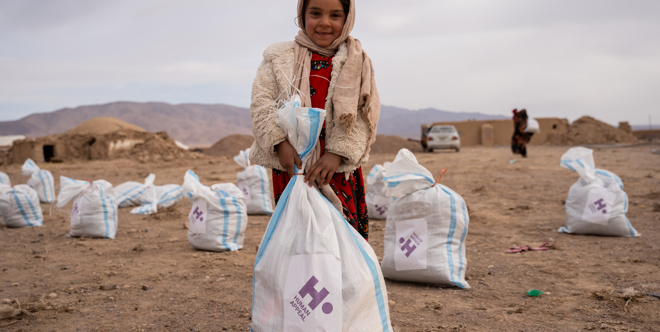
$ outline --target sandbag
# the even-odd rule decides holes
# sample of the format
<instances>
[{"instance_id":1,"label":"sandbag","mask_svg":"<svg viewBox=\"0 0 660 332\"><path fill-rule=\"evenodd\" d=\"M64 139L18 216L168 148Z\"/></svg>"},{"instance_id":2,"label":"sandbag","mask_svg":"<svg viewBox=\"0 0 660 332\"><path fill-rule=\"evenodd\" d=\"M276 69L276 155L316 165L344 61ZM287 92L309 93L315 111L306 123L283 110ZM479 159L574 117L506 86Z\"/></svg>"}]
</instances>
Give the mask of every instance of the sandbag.
<instances>
[{"instance_id":1,"label":"sandbag","mask_svg":"<svg viewBox=\"0 0 660 332\"><path fill-rule=\"evenodd\" d=\"M135 208L130 211L131 214L149 214L156 213L159 208L167 208L173 206L181 200L183 196L183 190L181 186L173 184L169 184L167 185L159 186L151 185L147 187L145 191L141 195L140 202L141 206Z\"/></svg>"},{"instance_id":2,"label":"sandbag","mask_svg":"<svg viewBox=\"0 0 660 332\"><path fill-rule=\"evenodd\" d=\"M118 207L123 208L128 207L132 207L141 205L142 196L149 186L153 186L153 183L155 179L155 174L149 174L144 183L142 183L131 181L125 182L115 187L114 186L114 190L118 204Z\"/></svg>"},{"instance_id":3,"label":"sandbag","mask_svg":"<svg viewBox=\"0 0 660 332\"><path fill-rule=\"evenodd\" d=\"M385 186L386 186L383 176L384 171L390 164L389 162L382 165L374 165L367 178L368 190L365 198L367 207L368 215L369 219L386 219L389 206L393 200L392 198L386 196Z\"/></svg>"},{"instance_id":4,"label":"sandbag","mask_svg":"<svg viewBox=\"0 0 660 332\"><path fill-rule=\"evenodd\" d=\"M54 203L56 198L54 188L54 178L50 171L46 170L41 170L29 157L23 165L21 173L25 176L31 176L27 183L31 187L37 192L40 201L44 203Z\"/></svg>"},{"instance_id":5,"label":"sandbag","mask_svg":"<svg viewBox=\"0 0 660 332\"><path fill-rule=\"evenodd\" d=\"M532 118L528 118L527 121L525 131L527 133L540 133L540 126L537 120Z\"/></svg>"},{"instance_id":6,"label":"sandbag","mask_svg":"<svg viewBox=\"0 0 660 332\"><path fill-rule=\"evenodd\" d=\"M70 217L71 227L70 236L78 236L107 238L114 239L116 235L118 222L117 215L117 204L112 184L104 180L98 180L91 183L61 176L60 181L61 190L57 198L57 207L62 207L73 200L74 201Z\"/></svg>"},{"instance_id":7,"label":"sandbag","mask_svg":"<svg viewBox=\"0 0 660 332\"><path fill-rule=\"evenodd\" d=\"M2 172L0 172L0 185L2 184L6 185L11 186L11 183L9 178L8 175Z\"/></svg>"},{"instance_id":8,"label":"sandbag","mask_svg":"<svg viewBox=\"0 0 660 332\"><path fill-rule=\"evenodd\" d=\"M469 218L465 202L461 196L451 189L434 181L431 173L418 163L413 153L406 149L402 149L384 174L384 179L387 184L387 195L396 199L389 207L386 223L384 243L385 245L382 266L383 275L388 279L417 282L438 285L449 285L464 288L470 287L465 280L465 275L467 264L465 241L468 232Z\"/></svg>"},{"instance_id":9,"label":"sandbag","mask_svg":"<svg viewBox=\"0 0 660 332\"><path fill-rule=\"evenodd\" d=\"M289 182L278 203L261 242L255 261L251 331L260 332L269 331L392 331L390 320L386 288L376 255L361 235L345 221L341 213L314 187L309 187L303 180L303 175L294 175ZM287 132L289 140L305 164L318 141L318 137L325 117L325 110L299 107L299 100L294 99L277 112L277 123Z\"/></svg>"},{"instance_id":10,"label":"sandbag","mask_svg":"<svg viewBox=\"0 0 660 332\"><path fill-rule=\"evenodd\" d=\"M0 184L0 216L3 224L8 227L18 228L27 227L37 227L43 225L43 217L38 194L34 189L27 185L17 185L13 187L5 184Z\"/></svg>"},{"instance_id":11,"label":"sandbag","mask_svg":"<svg viewBox=\"0 0 660 332\"><path fill-rule=\"evenodd\" d=\"M188 218L189 222L188 241L195 249L213 251L234 251L243 248L245 230L248 222L245 199L239 188L230 183L215 184L210 187L203 185L196 174L189 169L184 176L183 190L184 194L193 204Z\"/></svg>"},{"instance_id":12,"label":"sandbag","mask_svg":"<svg viewBox=\"0 0 660 332\"><path fill-rule=\"evenodd\" d=\"M249 149L240 151L239 155L234 157L234 161L239 165L245 169L237 175L237 186L243 193L246 199L247 209L247 214L272 214L273 210L271 202L270 183L267 170L263 166L257 165L251 165L249 159Z\"/></svg>"},{"instance_id":13,"label":"sandbag","mask_svg":"<svg viewBox=\"0 0 660 332\"><path fill-rule=\"evenodd\" d=\"M561 158L560 166L579 173L580 177L571 187L565 202L566 220L566 227L561 227L558 231L563 233L635 237L640 235L632 226L626 215L628 208L628 198L621 180L616 174L605 170L596 169L592 150L584 147L576 147L568 150Z\"/></svg>"}]
</instances>

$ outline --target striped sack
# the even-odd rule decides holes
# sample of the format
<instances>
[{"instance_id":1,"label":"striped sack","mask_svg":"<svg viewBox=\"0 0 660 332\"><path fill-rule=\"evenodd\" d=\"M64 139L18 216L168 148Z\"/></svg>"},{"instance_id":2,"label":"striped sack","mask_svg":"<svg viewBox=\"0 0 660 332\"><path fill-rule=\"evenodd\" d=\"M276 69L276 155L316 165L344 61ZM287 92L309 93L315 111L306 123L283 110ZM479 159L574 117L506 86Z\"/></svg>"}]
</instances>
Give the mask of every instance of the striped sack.
<instances>
[{"instance_id":1,"label":"striped sack","mask_svg":"<svg viewBox=\"0 0 660 332\"><path fill-rule=\"evenodd\" d=\"M34 189L27 185L18 185L11 187L5 184L0 184L0 214L3 224L8 227L14 227L18 228L27 227L35 227L43 225L43 217L38 195Z\"/></svg>"},{"instance_id":2,"label":"striped sack","mask_svg":"<svg viewBox=\"0 0 660 332\"><path fill-rule=\"evenodd\" d=\"M117 217L117 205L112 185L108 182L104 180L98 180L91 183L84 181L76 180L62 176L60 178L61 189L57 199L57 206L62 207L72 201L74 202L72 207L71 216L71 227L70 236L78 236L107 238L114 239L116 235L118 222Z\"/></svg>"},{"instance_id":3,"label":"striped sack","mask_svg":"<svg viewBox=\"0 0 660 332\"><path fill-rule=\"evenodd\" d=\"M237 175L237 185L244 195L246 199L247 209L247 214L273 214L273 209L271 201L270 183L267 170L263 166L255 165L251 165L249 159L249 149L244 151L240 151L239 155L234 157L234 161L239 165L245 169Z\"/></svg>"},{"instance_id":4,"label":"striped sack","mask_svg":"<svg viewBox=\"0 0 660 332\"><path fill-rule=\"evenodd\" d=\"M153 186L153 183L155 179L155 174L149 174L144 183L135 182L133 181L125 182L121 184L114 187L114 191L118 203L118 207L122 208L140 206L142 201L142 196L149 186Z\"/></svg>"},{"instance_id":5,"label":"striped sack","mask_svg":"<svg viewBox=\"0 0 660 332\"><path fill-rule=\"evenodd\" d=\"M389 279L439 285L448 285L466 289L470 287L465 280L467 261L466 256L465 241L468 231L469 218L465 202L462 197L451 189L434 181L431 173L418 163L414 155L408 149L401 149L394 161L385 171L384 178L387 184L387 195L396 199L389 207L385 230L384 249L382 268L384 276Z\"/></svg>"},{"instance_id":6,"label":"striped sack","mask_svg":"<svg viewBox=\"0 0 660 332\"><path fill-rule=\"evenodd\" d=\"M22 166L22 175L27 176L31 176L27 183L31 187L37 192L40 201L44 203L54 203L56 199L54 187L54 178L50 171L46 170L41 170L29 157Z\"/></svg>"}]
</instances>

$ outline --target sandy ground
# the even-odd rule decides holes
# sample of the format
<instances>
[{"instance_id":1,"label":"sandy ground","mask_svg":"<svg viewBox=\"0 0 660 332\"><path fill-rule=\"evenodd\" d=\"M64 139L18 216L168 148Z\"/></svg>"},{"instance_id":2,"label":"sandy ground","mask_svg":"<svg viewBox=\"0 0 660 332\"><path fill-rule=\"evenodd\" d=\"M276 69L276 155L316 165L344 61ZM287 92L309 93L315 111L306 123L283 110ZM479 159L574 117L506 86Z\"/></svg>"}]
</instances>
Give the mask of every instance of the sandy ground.
<instances>
[{"instance_id":1,"label":"sandy ground","mask_svg":"<svg viewBox=\"0 0 660 332\"><path fill-rule=\"evenodd\" d=\"M632 287L639 292L660 292L660 212L654 212L653 204L660 201L660 156L651 153L655 145L629 147L604 146L594 151L597 166L617 173L623 180L630 199L629 219L642 236L638 238L623 238L558 234L557 229L565 223L563 201L578 175L559 167L559 159L568 147L531 146L527 159L514 158L507 147L462 149L460 153L439 151L431 154L417 154L419 161L437 176L443 167L449 169L441 181L462 195L468 203L471 221L466 244L468 259L467 277L472 289L439 288L421 284L387 281L392 323L398 331L578 331L594 329L606 331L660 331L660 299L649 296L625 297L620 290ZM0 331L245 331L250 323L252 271L256 249L269 220L269 216L250 216L244 249L237 252L212 253L194 250L188 243L184 226L191 204L186 199L173 208L150 216L129 215L129 209L120 209L118 234L116 240L68 238L70 203L61 210L44 204L45 227L29 229L0 229L0 299L9 299L26 311L24 315L0 321ZM122 160L69 164L42 164L57 177L64 175L79 179L104 179L116 184L129 180L140 181L151 171L157 175L156 184L181 183L186 169L191 168L207 183L233 182L240 168L229 158L204 159L154 164ZM384 221L371 220L370 242L380 258L383 254ZM511 246L528 244L537 246L546 241L556 243L557 250L516 254L503 253ZM3 170L10 175L12 183L25 183L28 178L20 176L20 165L13 165ZM364 169L365 177L373 164L392 160L395 155L373 155ZM526 290L537 289L547 292L538 298L527 297Z\"/></svg>"}]
</instances>

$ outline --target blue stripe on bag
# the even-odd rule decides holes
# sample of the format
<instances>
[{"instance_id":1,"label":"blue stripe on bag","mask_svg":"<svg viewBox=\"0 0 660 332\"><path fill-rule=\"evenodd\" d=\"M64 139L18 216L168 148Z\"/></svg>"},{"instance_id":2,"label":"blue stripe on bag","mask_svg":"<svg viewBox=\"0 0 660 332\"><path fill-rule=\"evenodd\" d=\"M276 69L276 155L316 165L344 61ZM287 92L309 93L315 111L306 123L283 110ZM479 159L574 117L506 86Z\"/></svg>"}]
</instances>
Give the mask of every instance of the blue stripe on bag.
<instances>
[{"instance_id":1,"label":"blue stripe on bag","mask_svg":"<svg viewBox=\"0 0 660 332\"><path fill-rule=\"evenodd\" d=\"M29 218L23 208L20 202L20 198L18 196L14 191L12 194L14 197L16 203L19 208L20 212L28 226L33 227L34 225L30 222Z\"/></svg>"},{"instance_id":2,"label":"blue stripe on bag","mask_svg":"<svg viewBox=\"0 0 660 332\"><path fill-rule=\"evenodd\" d=\"M389 180L401 177L410 175L422 177L428 181L432 184L436 183L433 179L423 174L417 173L405 173L407 174L393 175L395 176L385 177L383 179L384 181L389 182ZM396 185L389 187L394 187L404 181L400 181L398 182L394 182ZM415 179L410 179L413 180ZM404 180L407 181L409 180Z\"/></svg>"},{"instance_id":3,"label":"blue stripe on bag","mask_svg":"<svg viewBox=\"0 0 660 332\"><path fill-rule=\"evenodd\" d=\"M624 202L624 217L626 220L627 225L629 229L631 235L629 236L634 237L635 237L639 235L634 229L631 224L626 215L626 214L628 210L628 198L626 193L624 192L625 201Z\"/></svg>"},{"instance_id":4,"label":"blue stripe on bag","mask_svg":"<svg viewBox=\"0 0 660 332\"><path fill-rule=\"evenodd\" d=\"M307 147L302 153L298 154L301 159L309 153L313 149L316 144L318 140L318 133L320 121L320 112L312 108L308 108L308 114L310 118L310 129L311 131L309 137L310 139Z\"/></svg>"},{"instance_id":5,"label":"blue stripe on bag","mask_svg":"<svg viewBox=\"0 0 660 332\"><path fill-rule=\"evenodd\" d=\"M296 175L290 179L289 183L286 187L282 194L267 228L261 243L259 247L258 252L255 259L254 270L256 270L256 266L258 265L266 250L278 225L283 212L285 206L288 200L293 187L298 177ZM255 290L256 273L253 273L253 294L252 303L254 304ZM254 305L253 305L251 313L253 315L250 317L254 317ZM251 327L249 331L252 331Z\"/></svg>"},{"instance_id":6,"label":"blue stripe on bag","mask_svg":"<svg viewBox=\"0 0 660 332\"><path fill-rule=\"evenodd\" d=\"M33 204L32 203L28 196L29 195L23 194L25 196L26 200L27 201L30 208L35 221L39 223L39 225L43 225L43 220L39 219L38 214L37 214Z\"/></svg>"},{"instance_id":7,"label":"blue stripe on bag","mask_svg":"<svg viewBox=\"0 0 660 332\"><path fill-rule=\"evenodd\" d=\"M172 197L165 200L159 201L158 204L161 205L168 202L176 199L183 196L181 195L183 194L179 194L177 195Z\"/></svg>"},{"instance_id":8,"label":"blue stripe on bag","mask_svg":"<svg viewBox=\"0 0 660 332\"><path fill-rule=\"evenodd\" d=\"M469 221L468 220L468 215L466 212L466 204L464 200L462 200L462 206L463 216L464 228L463 233L461 237L461 243L459 247L459 269L458 274L462 281L464 279L462 273L463 268L464 266L462 254L464 250L463 249L465 243L465 239L467 234Z\"/></svg>"},{"instance_id":9,"label":"blue stripe on bag","mask_svg":"<svg viewBox=\"0 0 660 332\"><path fill-rule=\"evenodd\" d=\"M345 229L352 237L368 267L373 279L376 299L378 306L383 331L389 331L387 323L387 315L385 311L385 305L377 268L375 263L366 252L353 231L353 227L347 222L343 216L326 197L319 193L319 194L325 201L329 208L337 214L337 216L344 220Z\"/></svg>"},{"instance_id":10,"label":"blue stripe on bag","mask_svg":"<svg viewBox=\"0 0 660 332\"><path fill-rule=\"evenodd\" d=\"M44 192L44 197L46 201L51 201L47 192L47 188L45 182L43 178L43 174L41 173L44 171L39 171L37 174L42 184L43 194Z\"/></svg>"},{"instance_id":11,"label":"blue stripe on bag","mask_svg":"<svg viewBox=\"0 0 660 332\"><path fill-rule=\"evenodd\" d=\"M109 198L113 211L114 232L115 236L117 231L118 226L118 222L117 209L116 200Z\"/></svg>"},{"instance_id":12,"label":"blue stripe on bag","mask_svg":"<svg viewBox=\"0 0 660 332\"><path fill-rule=\"evenodd\" d=\"M450 196L450 212L451 210L450 225L447 240L446 248L447 252L448 263L450 271L450 280L457 286L461 288L466 287L455 279L454 272L455 269L453 259L453 254L451 248L453 242L453 238L456 228L457 219L456 216L456 207L455 198L453 194L442 186L441 185L441 189ZM459 254L459 262L460 260L460 252Z\"/></svg>"},{"instance_id":13,"label":"blue stripe on bag","mask_svg":"<svg viewBox=\"0 0 660 332\"><path fill-rule=\"evenodd\" d=\"M559 163L562 165L563 165L569 169L569 170L577 172L573 167L571 167L569 163L573 161L567 160L563 160Z\"/></svg>"},{"instance_id":14,"label":"blue stripe on bag","mask_svg":"<svg viewBox=\"0 0 660 332\"><path fill-rule=\"evenodd\" d=\"M242 215L240 207L237 201L236 197L232 197L232 200L236 208L237 217L237 221L236 232L234 238L234 242L236 246L238 250L238 244L237 242L241 227Z\"/></svg>"},{"instance_id":15,"label":"blue stripe on bag","mask_svg":"<svg viewBox=\"0 0 660 332\"><path fill-rule=\"evenodd\" d=\"M119 203L119 205L123 204L127 201L131 200L141 194L146 190L146 187L143 188L143 189L132 196L130 197L125 198L124 200ZM120 196L125 196L130 192L137 188L142 187L143 187L143 185L139 185L132 188L131 189Z\"/></svg>"},{"instance_id":16,"label":"blue stripe on bag","mask_svg":"<svg viewBox=\"0 0 660 332\"><path fill-rule=\"evenodd\" d=\"M163 194L160 199L161 200L167 196L167 195L180 189L181 189L181 187L177 187ZM168 200L169 202L169 199Z\"/></svg>"},{"instance_id":17,"label":"blue stripe on bag","mask_svg":"<svg viewBox=\"0 0 660 332\"><path fill-rule=\"evenodd\" d=\"M102 203L103 213L104 217L105 233L106 238L110 238L109 233L109 226L108 213L106 204L105 199L103 195L103 190L97 185L99 189L99 193Z\"/></svg>"},{"instance_id":18,"label":"blue stripe on bag","mask_svg":"<svg viewBox=\"0 0 660 332\"><path fill-rule=\"evenodd\" d=\"M232 250L231 246L227 243L227 236L229 225L229 212L224 198L221 198L219 201L223 209L224 217L224 223L223 228L222 241L221 241L223 245L228 250ZM216 192L221 193L224 195L225 193L220 190L216 190Z\"/></svg>"}]
</instances>

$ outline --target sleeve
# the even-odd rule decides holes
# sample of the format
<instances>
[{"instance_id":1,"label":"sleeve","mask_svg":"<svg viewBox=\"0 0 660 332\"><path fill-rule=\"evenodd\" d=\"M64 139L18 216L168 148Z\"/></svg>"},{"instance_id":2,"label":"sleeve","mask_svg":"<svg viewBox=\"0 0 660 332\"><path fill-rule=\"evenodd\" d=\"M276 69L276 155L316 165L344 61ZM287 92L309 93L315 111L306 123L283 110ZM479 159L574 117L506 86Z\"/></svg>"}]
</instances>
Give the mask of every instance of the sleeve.
<instances>
[{"instance_id":1,"label":"sleeve","mask_svg":"<svg viewBox=\"0 0 660 332\"><path fill-rule=\"evenodd\" d=\"M275 153L275 146L286 139L286 133L277 125L275 116L277 108L278 86L271 62L264 59L259 67L253 84L250 108L252 130L254 135L256 144L264 151L271 153Z\"/></svg>"},{"instance_id":2,"label":"sleeve","mask_svg":"<svg viewBox=\"0 0 660 332\"><path fill-rule=\"evenodd\" d=\"M354 124L350 130L345 125L334 124L328 128L326 133L325 150L338 155L342 157L340 168L354 168L358 166L364 161L364 157L367 152L367 144L370 132L368 126L362 114L358 114Z\"/></svg>"}]
</instances>

